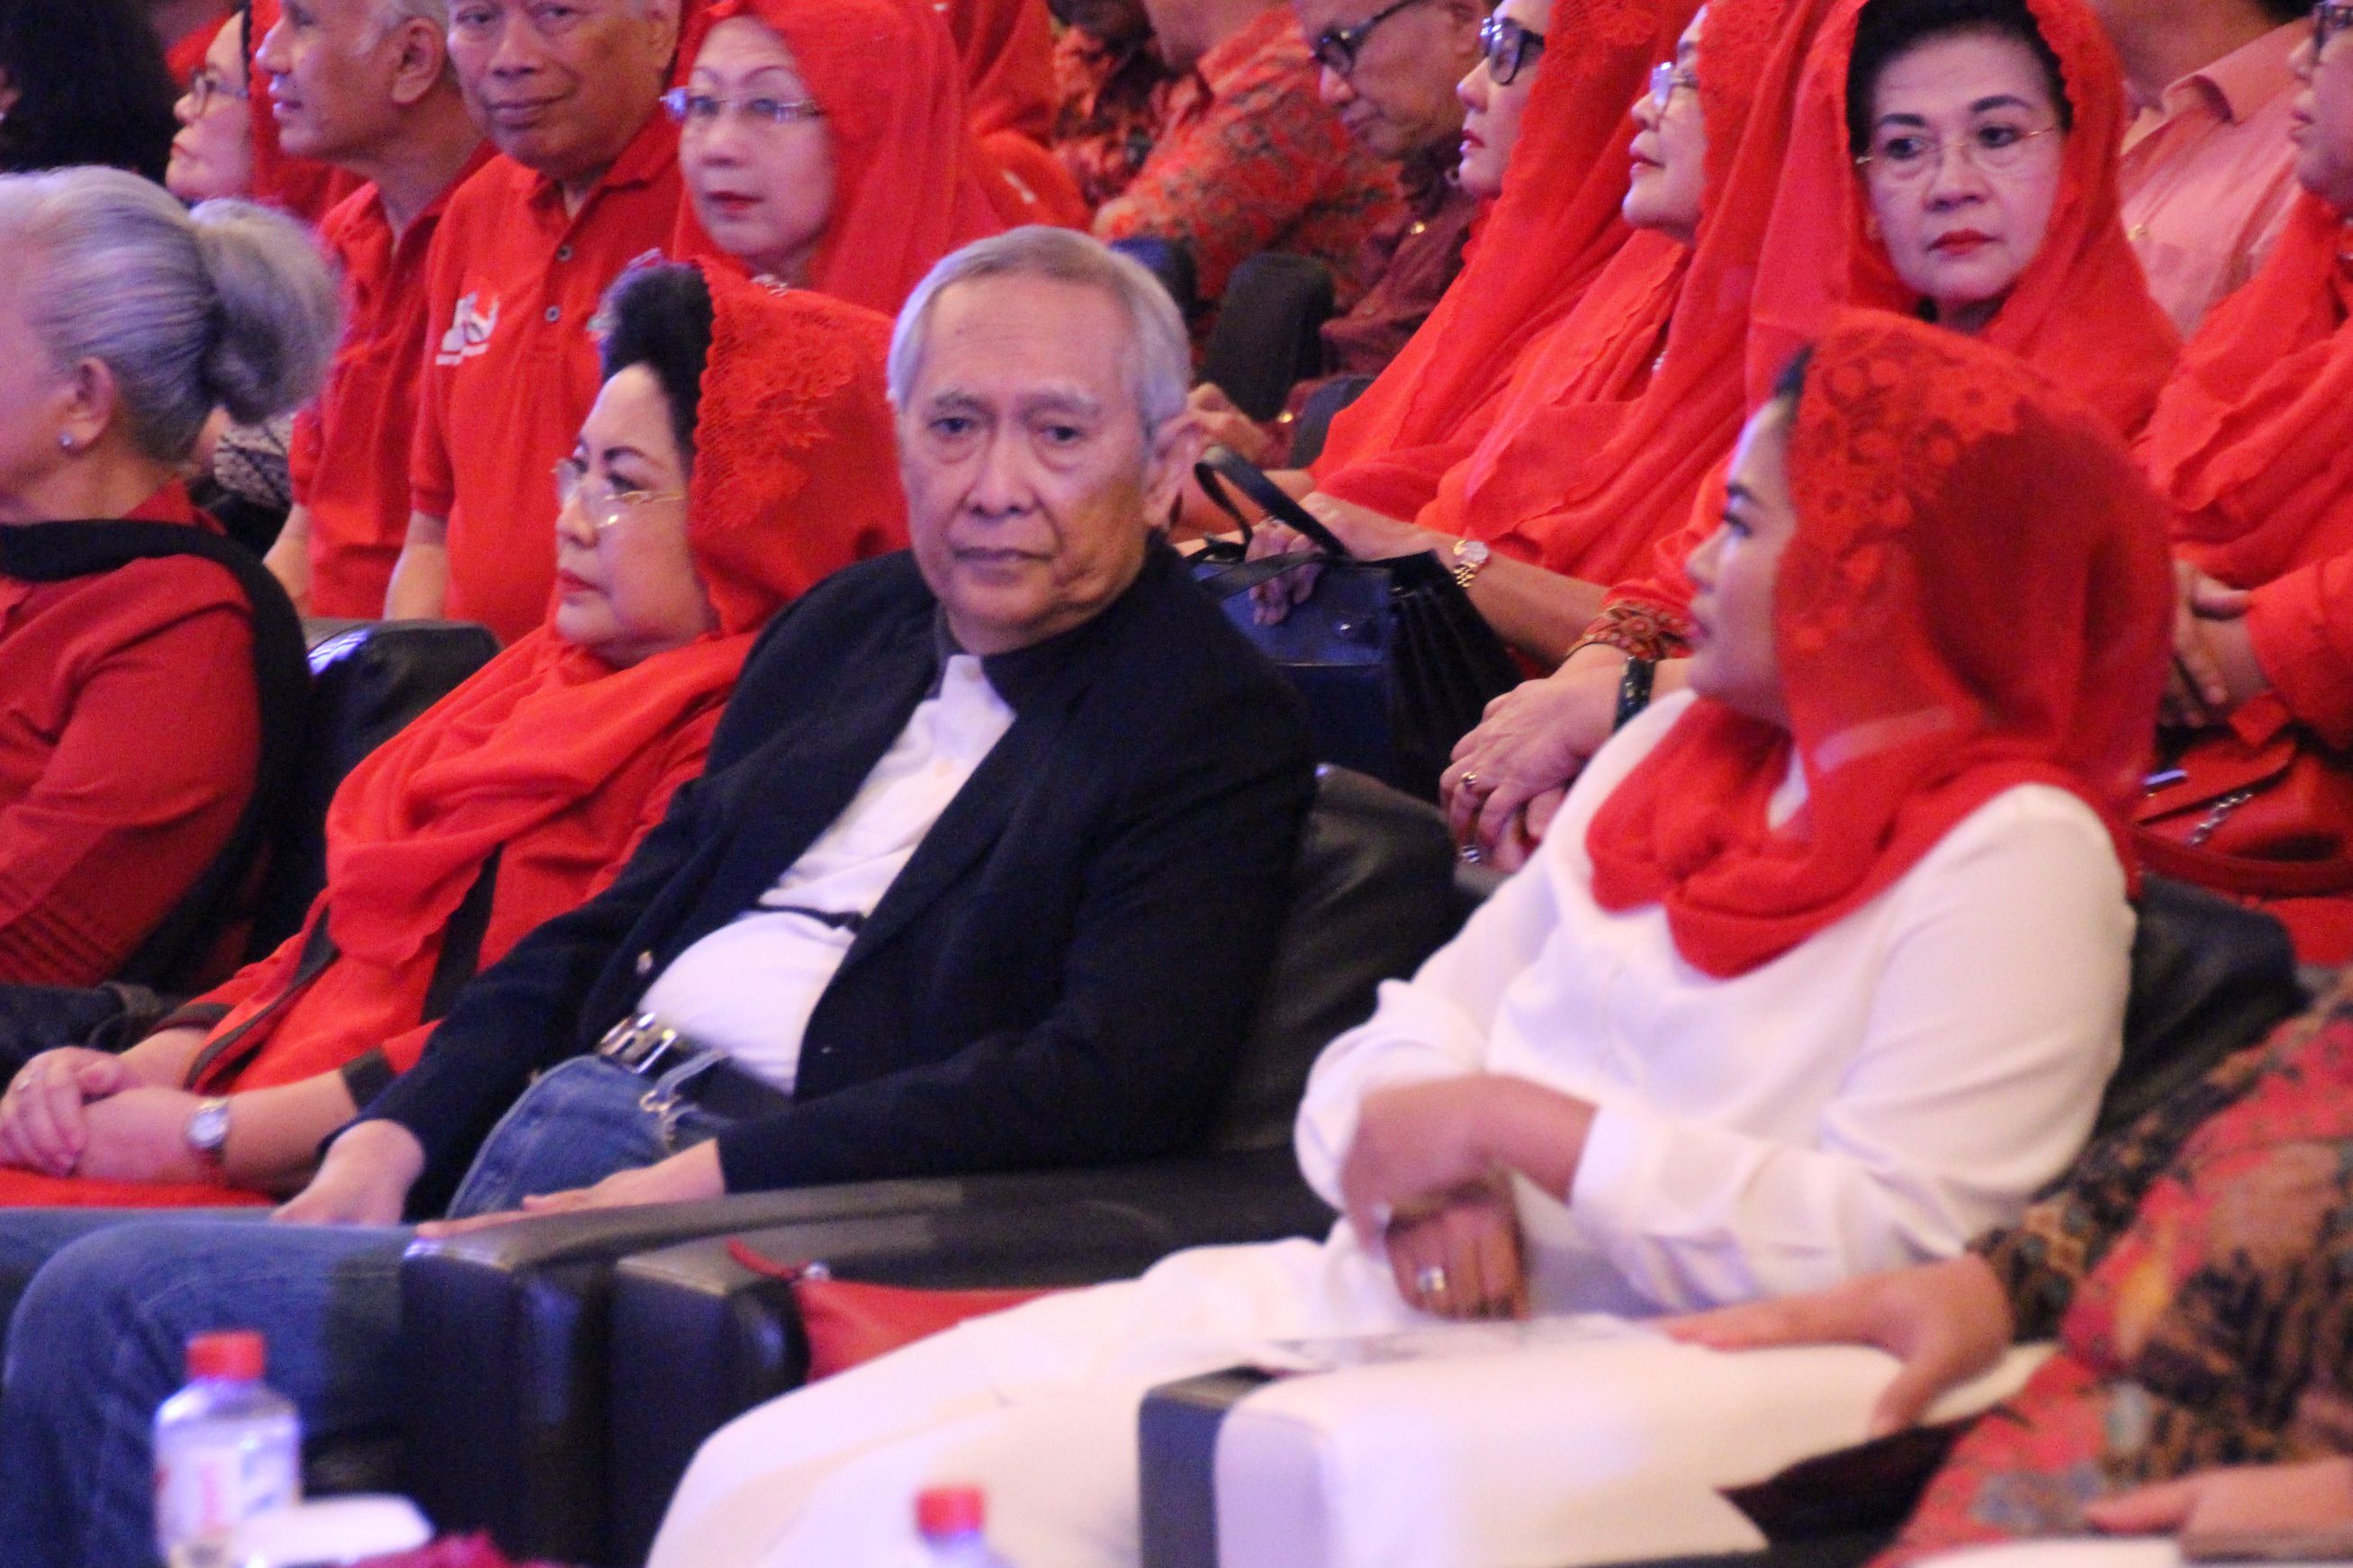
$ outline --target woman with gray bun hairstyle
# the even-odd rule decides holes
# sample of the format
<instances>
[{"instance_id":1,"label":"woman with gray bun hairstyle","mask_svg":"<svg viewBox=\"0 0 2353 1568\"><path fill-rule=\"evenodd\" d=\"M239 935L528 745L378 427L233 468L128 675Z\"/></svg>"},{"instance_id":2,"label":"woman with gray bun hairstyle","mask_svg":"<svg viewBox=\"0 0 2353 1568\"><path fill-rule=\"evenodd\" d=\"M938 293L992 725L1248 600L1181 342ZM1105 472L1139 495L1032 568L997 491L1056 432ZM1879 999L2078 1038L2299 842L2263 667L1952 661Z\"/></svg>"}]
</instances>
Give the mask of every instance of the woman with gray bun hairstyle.
<instances>
[{"instance_id":1,"label":"woman with gray bun hairstyle","mask_svg":"<svg viewBox=\"0 0 2353 1568\"><path fill-rule=\"evenodd\" d=\"M190 503L180 481L216 409L248 423L293 409L315 393L338 336L337 292L325 265L293 221L242 201L209 201L190 212L161 189L127 173L87 167L0 179L0 981L87 985L112 976L181 988L203 980L216 955L282 774L293 758L306 678L299 625L275 581Z\"/></svg>"}]
</instances>

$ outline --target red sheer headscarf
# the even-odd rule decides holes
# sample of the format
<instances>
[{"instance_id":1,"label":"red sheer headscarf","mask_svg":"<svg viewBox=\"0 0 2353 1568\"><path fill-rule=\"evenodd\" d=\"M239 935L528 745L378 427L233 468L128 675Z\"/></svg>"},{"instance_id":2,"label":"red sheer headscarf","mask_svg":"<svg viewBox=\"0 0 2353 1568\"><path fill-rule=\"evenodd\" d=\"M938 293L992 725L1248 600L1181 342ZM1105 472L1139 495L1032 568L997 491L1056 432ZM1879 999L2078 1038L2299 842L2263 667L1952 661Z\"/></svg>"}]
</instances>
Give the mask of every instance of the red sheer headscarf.
<instances>
[{"instance_id":1,"label":"red sheer headscarf","mask_svg":"<svg viewBox=\"0 0 2353 1568\"><path fill-rule=\"evenodd\" d=\"M805 280L809 289L893 315L932 265L964 245L1004 229L984 183L988 166L970 136L955 48L944 24L925 0L714 0L702 10L681 54L681 74L690 70L712 26L737 16L754 17L781 37L806 87L824 110L834 170L834 206ZM689 202L681 204L676 251L740 267L704 233Z\"/></svg>"},{"instance_id":2,"label":"red sheer headscarf","mask_svg":"<svg viewBox=\"0 0 2353 1568\"><path fill-rule=\"evenodd\" d=\"M1556 0L1546 30L1548 41L1499 198L1481 220L1462 271L1403 351L1356 402L1335 417L1314 471L1319 490L1392 516L1411 518L1431 500L1445 472L1470 454L1493 417L1506 380L1524 348L1571 310L1631 234L1620 216L1630 171L1625 150L1636 132L1629 111L1652 65L1670 57L1697 0Z\"/></svg>"},{"instance_id":3,"label":"red sheer headscarf","mask_svg":"<svg viewBox=\"0 0 2353 1568\"><path fill-rule=\"evenodd\" d=\"M2307 193L2260 273L2214 311L2186 349L2177 375L2161 395L2138 452L2152 479L2178 510L2178 547L2201 570L2232 585L2255 588L2303 565L2353 551L2353 330L2352 227L2332 206Z\"/></svg>"},{"instance_id":4,"label":"red sheer headscarf","mask_svg":"<svg viewBox=\"0 0 2353 1568\"><path fill-rule=\"evenodd\" d=\"M1978 338L2016 353L2103 415L2128 438L2144 424L2179 353L2179 333L2151 297L2119 217L2118 151L2127 115L2117 59L2094 14L2080 0L2024 0L2041 34L2058 58L2073 122L2066 139L2062 182L2042 246ZM1847 146L1846 87L1858 22L1867 0L1844 0L1826 21L1801 88L1789 169L1768 235L1753 311L1759 338L1751 361L1771 366L1785 363L1842 304L1914 312L1921 298L1897 277L1883 246L1866 231L1870 205Z\"/></svg>"},{"instance_id":5,"label":"red sheer headscarf","mask_svg":"<svg viewBox=\"0 0 2353 1568\"><path fill-rule=\"evenodd\" d=\"M961 62L971 127L979 138L1002 131L1015 132L1043 146L1051 136L1057 100L1051 19L1043 0L943 0L940 5Z\"/></svg>"},{"instance_id":6,"label":"red sheer headscarf","mask_svg":"<svg viewBox=\"0 0 2353 1568\"><path fill-rule=\"evenodd\" d=\"M1811 35L1829 0L1711 0L1698 47L1695 71L1708 143L1702 220L1692 247L1654 235L1637 235L1610 262L1576 310L1525 354L1493 428L1470 459L1449 473L1420 524L1481 541L1558 573L1608 584L1640 563L1658 540L1683 522L1704 476L1731 448L1746 408L1743 370L1758 254L1788 153L1791 110Z\"/></svg>"},{"instance_id":7,"label":"red sheer headscarf","mask_svg":"<svg viewBox=\"0 0 2353 1568\"><path fill-rule=\"evenodd\" d=\"M897 479L893 420L882 389L889 322L879 314L808 291L775 289L705 267L713 303L712 343L703 370L688 502L688 545L718 624L710 635L618 670L541 627L366 760L338 794L329 817L329 927L341 950L397 964L447 922L491 851L598 788L630 755L665 742L685 712L725 700L755 635L775 611L841 566L906 544L905 504Z\"/></svg>"},{"instance_id":8,"label":"red sheer headscarf","mask_svg":"<svg viewBox=\"0 0 2353 1568\"><path fill-rule=\"evenodd\" d=\"M1855 310L1839 315L1817 346L1790 426L1787 468L1797 526L1778 567L1773 617L1788 730L1700 698L1601 805L1588 833L1597 900L1611 910L1662 903L1678 952L1701 972L1729 978L1767 963L1884 891L1964 817L2006 789L2035 782L2068 790L2101 815L2129 868L2124 811L2138 795L2169 647L2170 583L2163 509L2105 422L2005 353L1899 316ZM1803 806L1778 828L1767 815L1795 754L1808 790Z\"/></svg>"}]
</instances>

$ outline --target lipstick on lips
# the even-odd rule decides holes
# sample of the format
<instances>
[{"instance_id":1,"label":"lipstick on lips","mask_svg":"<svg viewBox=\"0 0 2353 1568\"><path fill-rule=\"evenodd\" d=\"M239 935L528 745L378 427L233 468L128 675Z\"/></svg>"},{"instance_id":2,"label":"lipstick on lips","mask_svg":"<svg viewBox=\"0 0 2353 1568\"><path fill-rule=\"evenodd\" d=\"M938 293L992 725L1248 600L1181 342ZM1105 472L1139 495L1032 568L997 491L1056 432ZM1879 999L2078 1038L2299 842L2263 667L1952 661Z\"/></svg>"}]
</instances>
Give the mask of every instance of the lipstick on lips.
<instances>
[{"instance_id":1,"label":"lipstick on lips","mask_svg":"<svg viewBox=\"0 0 2353 1568\"><path fill-rule=\"evenodd\" d=\"M1991 237L1978 231L1964 229L1950 232L1931 241L1928 247L1931 251L1948 256L1963 256L1971 254L1993 241Z\"/></svg>"}]
</instances>

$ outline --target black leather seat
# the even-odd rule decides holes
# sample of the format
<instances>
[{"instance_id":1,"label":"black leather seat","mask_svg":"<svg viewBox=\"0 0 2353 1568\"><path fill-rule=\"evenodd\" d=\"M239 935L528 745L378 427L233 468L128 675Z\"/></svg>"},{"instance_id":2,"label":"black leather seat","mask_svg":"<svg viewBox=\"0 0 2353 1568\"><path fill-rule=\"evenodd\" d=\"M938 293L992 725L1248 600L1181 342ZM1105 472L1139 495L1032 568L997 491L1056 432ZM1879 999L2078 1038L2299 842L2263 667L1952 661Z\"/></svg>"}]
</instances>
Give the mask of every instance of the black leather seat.
<instances>
[{"instance_id":1,"label":"black leather seat","mask_svg":"<svg viewBox=\"0 0 2353 1568\"><path fill-rule=\"evenodd\" d=\"M1111 1169L877 1183L740 1196L706 1204L547 1217L412 1247L402 1270L407 1487L444 1530L491 1529L509 1551L608 1564L637 1562L692 1448L720 1422L798 1381L805 1363L788 1297L728 1259L723 1238L746 1236L778 1257L823 1257L842 1276L940 1284L975 1276L1064 1285L1131 1274L1181 1246L1318 1232L1331 1216L1298 1177L1288 1149L1291 1123L1312 1059L1331 1037L1369 1015L1379 979L1408 973L1460 923L1451 847L1435 809L1358 776L1327 769L1299 861L1274 973L1235 1081L1202 1151L1178 1159ZM618 1280L614 1265L660 1249Z\"/></svg>"},{"instance_id":2,"label":"black leather seat","mask_svg":"<svg viewBox=\"0 0 2353 1568\"><path fill-rule=\"evenodd\" d=\"M1232 272L1204 349L1200 379L1218 386L1250 418L1265 422L1282 411L1295 382L1318 374L1323 364L1320 329L1334 311L1334 279L1323 262L1288 252L1264 252L1247 258Z\"/></svg>"},{"instance_id":3,"label":"black leather seat","mask_svg":"<svg viewBox=\"0 0 2353 1568\"><path fill-rule=\"evenodd\" d=\"M1198 274L1194 258L1187 245L1164 237L1145 236L1112 241L1110 248L1138 262L1153 274L1176 305L1183 319L1189 322L1198 308Z\"/></svg>"}]
</instances>

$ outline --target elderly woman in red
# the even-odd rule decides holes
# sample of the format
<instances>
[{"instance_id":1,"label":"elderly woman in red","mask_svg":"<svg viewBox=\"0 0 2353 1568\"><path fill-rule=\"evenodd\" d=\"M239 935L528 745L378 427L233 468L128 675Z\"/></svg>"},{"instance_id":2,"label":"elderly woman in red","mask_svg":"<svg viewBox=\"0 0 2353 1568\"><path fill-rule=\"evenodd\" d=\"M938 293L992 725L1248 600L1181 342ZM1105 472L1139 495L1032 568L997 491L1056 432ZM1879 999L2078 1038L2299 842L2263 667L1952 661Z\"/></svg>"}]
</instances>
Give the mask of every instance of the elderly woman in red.
<instances>
[{"instance_id":1,"label":"elderly woman in red","mask_svg":"<svg viewBox=\"0 0 2353 1568\"><path fill-rule=\"evenodd\" d=\"M681 122L680 161L691 204L680 218L679 253L713 256L751 274L894 314L932 265L960 246L1005 227L990 202L983 157L965 124L965 100L952 39L923 0L718 0L702 12L681 51L686 83L668 99Z\"/></svg>"},{"instance_id":2,"label":"elderly woman in red","mask_svg":"<svg viewBox=\"0 0 2353 1568\"><path fill-rule=\"evenodd\" d=\"M1765 241L1751 312L1750 364L1778 363L1843 303L1908 312L2020 355L2131 437L2146 423L2179 346L2169 321L2150 297L2118 217L2116 145L2125 113L2121 74L2095 16L2079 0L1843 0L1820 28L1799 94L1789 162ZM1684 525L1609 593L1603 610L1556 675L1507 694L1462 743L1443 780L1458 830L1473 851L1514 860L1548 820L1559 790L1624 715L1682 684L1690 588L1682 563L1713 528L1721 488L1711 482Z\"/></svg>"},{"instance_id":3,"label":"elderly woman in red","mask_svg":"<svg viewBox=\"0 0 2353 1568\"><path fill-rule=\"evenodd\" d=\"M118 171L80 169L0 179L0 981L87 985L118 973L137 954L142 977L154 980L201 957L140 951L200 880L225 900L260 826L257 790L265 755L280 767L301 694L301 647L290 607L190 505L177 479L216 408L252 420L290 409L315 390L336 337L336 299L327 271L292 222L237 202L207 203L191 214L158 187ZM268 703L256 690L259 674L280 700Z\"/></svg>"},{"instance_id":4,"label":"elderly woman in red","mask_svg":"<svg viewBox=\"0 0 2353 1568\"><path fill-rule=\"evenodd\" d=\"M697 773L745 653L768 616L840 565L904 545L905 529L881 369L889 323L877 314L814 294L781 291L691 267L663 266L627 273L607 297L605 385L555 482L560 491L557 595L550 620L368 758L338 792L328 816L328 884L301 931L119 1058L68 1047L27 1063L0 1109L1 1203L138 1205L260 1201L303 1182L321 1140L420 1053L450 986L613 877L680 784ZM450 955L471 904L480 951Z\"/></svg>"}]
</instances>

